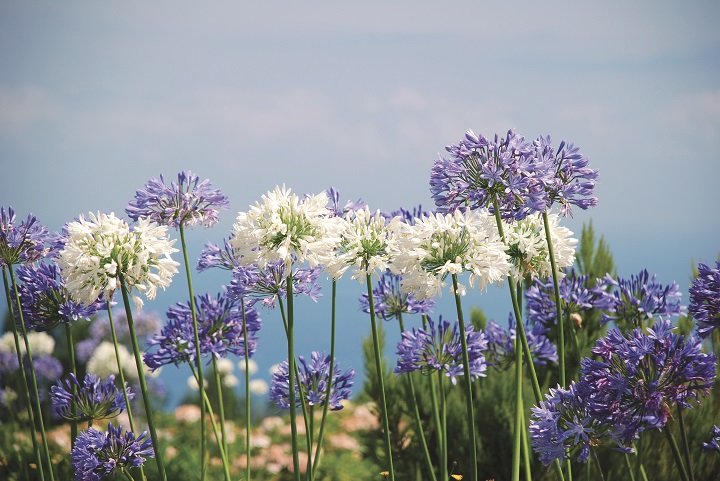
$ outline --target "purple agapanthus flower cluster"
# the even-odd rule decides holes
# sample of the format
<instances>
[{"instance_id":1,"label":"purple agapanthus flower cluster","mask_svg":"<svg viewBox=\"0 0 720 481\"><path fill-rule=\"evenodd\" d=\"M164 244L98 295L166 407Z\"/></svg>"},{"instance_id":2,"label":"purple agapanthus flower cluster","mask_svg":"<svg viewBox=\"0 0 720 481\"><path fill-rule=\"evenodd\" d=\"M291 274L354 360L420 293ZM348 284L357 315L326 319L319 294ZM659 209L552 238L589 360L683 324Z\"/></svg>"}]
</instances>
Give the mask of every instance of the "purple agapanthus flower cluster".
<instances>
[{"instance_id":1,"label":"purple agapanthus flower cluster","mask_svg":"<svg viewBox=\"0 0 720 481\"><path fill-rule=\"evenodd\" d=\"M85 305L77 302L71 298L65 288L59 267L52 261L45 263L24 265L18 268L19 289L24 317L28 328L40 331L48 330L60 323L68 323L83 318L89 318L99 309L103 307L103 303L98 301L90 305Z\"/></svg>"},{"instance_id":2,"label":"purple agapanthus flower cluster","mask_svg":"<svg viewBox=\"0 0 720 481\"><path fill-rule=\"evenodd\" d=\"M181 224L186 227L190 227L200 224L207 227L211 226L218 222L219 209L229 204L228 198L219 190L214 188L207 179L200 182L199 177L190 171L182 171L177 176L177 182L173 181L168 185L162 176L150 179L143 188L136 191L135 195L126 208L126 212L131 219L136 220L146 218L158 224L178 228Z\"/></svg>"},{"instance_id":3,"label":"purple agapanthus flower cluster","mask_svg":"<svg viewBox=\"0 0 720 481\"><path fill-rule=\"evenodd\" d=\"M707 442L703 442L703 448L709 451L715 451L720 453L720 426L714 425L712 429L710 440Z\"/></svg>"},{"instance_id":4,"label":"purple agapanthus flower cluster","mask_svg":"<svg viewBox=\"0 0 720 481\"><path fill-rule=\"evenodd\" d=\"M690 300L689 311L692 316L698 323L697 328L699 336L704 338L710 335L714 329L720 327L720 261L716 261L716 264L714 268L702 263L698 265L698 276L694 281L690 289Z\"/></svg>"},{"instance_id":5,"label":"purple agapanthus flower cluster","mask_svg":"<svg viewBox=\"0 0 720 481\"><path fill-rule=\"evenodd\" d=\"M282 260L267 264L263 269L253 265L237 266L233 271L233 278L228 289L229 295L239 298L247 298L253 301L262 301L263 306L273 308L278 298L286 298L287 277L288 273L285 264ZM292 272L293 295L304 295L315 301L321 296L318 278L321 270L318 266L311 268L295 268Z\"/></svg>"},{"instance_id":6,"label":"purple agapanthus flower cluster","mask_svg":"<svg viewBox=\"0 0 720 481\"><path fill-rule=\"evenodd\" d=\"M434 301L432 298L424 299L418 299L411 293L404 293L400 290L401 276L393 274L387 270L379 279L377 285L373 290L374 309L376 314L380 316L385 320L390 320L406 314L427 314L431 312L434 307ZM360 298L360 307L363 312L369 313L369 302L367 294L363 294Z\"/></svg>"},{"instance_id":7,"label":"purple agapanthus flower cluster","mask_svg":"<svg viewBox=\"0 0 720 481\"><path fill-rule=\"evenodd\" d=\"M597 359L584 359L581 364L581 382L592 395L588 400L590 408L597 418L609 420L618 430L617 437L624 444L630 444L640 432L646 429L662 429L667 422L673 406L691 407L690 401L711 390L716 375L715 356L702 352L700 343L697 339L676 334L670 321L659 319L645 334L642 329L635 329L625 337L618 329L611 329L605 338L599 339L593 351Z\"/></svg>"},{"instance_id":8,"label":"purple agapanthus flower cluster","mask_svg":"<svg viewBox=\"0 0 720 481\"><path fill-rule=\"evenodd\" d=\"M417 371L427 374L433 371L440 371L450 378L453 384L457 384L457 377L463 375L462 346L457 322L452 324L440 317L436 325L430 318L426 328L414 329L403 332L401 341L398 343L396 352L398 356L397 365L395 369L395 373L407 373ZM466 326L465 332L469 362L469 371L472 379L486 375L487 365L484 353L488 347L488 342L483 332L477 331L471 326Z\"/></svg>"},{"instance_id":9,"label":"purple agapanthus flower cluster","mask_svg":"<svg viewBox=\"0 0 720 481\"><path fill-rule=\"evenodd\" d=\"M550 166L550 170L543 180L548 197L548 210L553 204L557 203L561 205L561 214L566 215L571 215L571 205L575 205L584 210L598 204L598 197L592 196L598 173L589 167L589 159L580 152L579 148L562 140L557 149L553 149L550 136L540 136L533 143L538 165Z\"/></svg>"},{"instance_id":10,"label":"purple agapanthus flower cluster","mask_svg":"<svg viewBox=\"0 0 720 481\"><path fill-rule=\"evenodd\" d=\"M355 201L348 201L343 205L341 205L339 193L337 191L334 187L331 187L325 191L330 201L329 211L336 217L344 217L348 214L357 210L362 209L367 205L362 199L358 199Z\"/></svg>"},{"instance_id":11,"label":"purple agapanthus flower cluster","mask_svg":"<svg viewBox=\"0 0 720 481\"><path fill-rule=\"evenodd\" d=\"M684 313L684 308L681 304L682 295L678 284L673 282L665 286L657 282L654 273L651 278L647 270L643 270L637 275L633 275L628 279L619 278L615 279L607 275L604 280L608 285L612 286L612 291L607 295L610 302L609 313L603 314L602 318L603 322L614 321L616 324L635 327L642 327L644 322L652 319L658 316L663 317L670 317L679 315Z\"/></svg>"},{"instance_id":12,"label":"purple agapanthus flower cluster","mask_svg":"<svg viewBox=\"0 0 720 481\"><path fill-rule=\"evenodd\" d=\"M136 437L131 431L123 432L123 428L114 426L110 422L107 433L91 428L79 434L73 447L71 455L76 481L101 481L110 477L115 473L128 469L142 466L147 458L155 456L151 440L146 431Z\"/></svg>"},{"instance_id":13,"label":"purple agapanthus flower cluster","mask_svg":"<svg viewBox=\"0 0 720 481\"><path fill-rule=\"evenodd\" d=\"M232 237L224 239L222 248L216 244L210 242L206 243L198 259L197 267L198 273L213 268L217 268L231 271L237 267L241 266L231 244Z\"/></svg>"},{"instance_id":14,"label":"purple agapanthus flower cluster","mask_svg":"<svg viewBox=\"0 0 720 481\"><path fill-rule=\"evenodd\" d=\"M330 356L320 352L312 351L309 363L303 356L299 356L297 365L298 369L297 385L295 386L297 406L301 406L302 400L298 388L298 384L302 389L309 406L320 406L325 404L330 370ZM343 408L342 401L350 398L355 372L352 368L342 373L337 362L334 362L329 404L330 410L339 410ZM289 408L289 364L287 360L281 363L273 373L270 391L270 400L283 409Z\"/></svg>"},{"instance_id":15,"label":"purple agapanthus flower cluster","mask_svg":"<svg viewBox=\"0 0 720 481\"><path fill-rule=\"evenodd\" d=\"M216 296L208 294L196 296L195 300L201 355L212 355L219 358L232 354L244 356L245 342L247 342L250 356L254 353L257 343L257 335L261 327L261 318L252 306L243 305L236 297L221 293ZM174 304L167 310L168 321L160 333L148 341L149 348L144 357L145 362L152 370L171 363L177 365L195 360L195 350L191 308L188 302ZM243 316L247 324L248 339L245 338L243 326Z\"/></svg>"},{"instance_id":16,"label":"purple agapanthus flower cluster","mask_svg":"<svg viewBox=\"0 0 720 481\"><path fill-rule=\"evenodd\" d=\"M578 274L573 268L565 269L565 276L560 280L559 287L563 313L579 314L581 320L587 311L596 310L606 310L612 308L613 302L606 292L606 285L601 281L594 286L590 286L588 276ZM532 324L542 326L546 329L552 329L556 324L557 313L555 304L553 283L551 279L544 280L536 278L526 292L527 311L528 317Z\"/></svg>"},{"instance_id":17,"label":"purple agapanthus flower cluster","mask_svg":"<svg viewBox=\"0 0 720 481\"><path fill-rule=\"evenodd\" d=\"M54 381L62 375L63 371L62 365L58 359L52 355L42 354L33 354L33 365L35 373L39 381L48 382ZM0 352L0 373L10 375L18 372L19 366L17 354L14 352ZM26 369L29 370L29 365L26 359L23 363ZM41 392L41 397L45 394Z\"/></svg>"},{"instance_id":18,"label":"purple agapanthus flower cluster","mask_svg":"<svg viewBox=\"0 0 720 481\"><path fill-rule=\"evenodd\" d=\"M113 374L104 380L92 374L86 374L81 384L74 373L70 373L70 378L58 381L50 390L53 413L58 417L76 421L87 421L114 417L127 408L122 390L115 385L115 378ZM128 399L134 399L134 393L126 382L125 389Z\"/></svg>"},{"instance_id":19,"label":"purple agapanthus flower cluster","mask_svg":"<svg viewBox=\"0 0 720 481\"><path fill-rule=\"evenodd\" d=\"M508 320L508 329L504 328L494 321L488 322L485 332L488 343L488 348L486 355L488 364L498 369L505 369L514 363L514 347L516 335L515 318L511 313ZM549 362L557 363L558 359L556 346L546 337L546 330L538 323L531 326L526 325L526 336L533 359L534 365L545 365Z\"/></svg>"},{"instance_id":20,"label":"purple agapanthus flower cluster","mask_svg":"<svg viewBox=\"0 0 720 481\"><path fill-rule=\"evenodd\" d=\"M0 207L0 267L30 263L41 259L49 254L54 237L45 227L40 224L34 215L29 214L26 219L18 224L15 213L12 207Z\"/></svg>"},{"instance_id":21,"label":"purple agapanthus flower cluster","mask_svg":"<svg viewBox=\"0 0 720 481\"><path fill-rule=\"evenodd\" d=\"M388 221L395 217L399 217L405 223L410 225L414 225L416 219L428 216L431 212L424 210L421 205L418 205L411 208L412 209L401 208L397 210L389 212L380 212Z\"/></svg>"}]
</instances>

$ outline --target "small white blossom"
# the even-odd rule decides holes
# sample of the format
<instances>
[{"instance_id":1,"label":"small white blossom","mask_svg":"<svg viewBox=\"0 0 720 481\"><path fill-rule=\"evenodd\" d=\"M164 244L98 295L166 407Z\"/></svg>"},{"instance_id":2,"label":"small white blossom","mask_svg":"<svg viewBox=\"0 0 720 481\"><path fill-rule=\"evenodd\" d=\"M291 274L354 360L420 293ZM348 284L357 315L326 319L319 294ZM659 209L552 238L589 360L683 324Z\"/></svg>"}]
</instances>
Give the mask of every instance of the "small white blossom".
<instances>
[{"instance_id":1,"label":"small white blossom","mask_svg":"<svg viewBox=\"0 0 720 481\"><path fill-rule=\"evenodd\" d=\"M544 278L551 276L552 272L542 215L536 213L516 222L503 222L508 251L512 265L512 274L515 279L522 279L528 276ZM567 228L559 225L559 216L551 213L548 217L556 264L560 275L563 276L563 269L573 265L575 258L575 250L578 240L572 237L573 233Z\"/></svg>"},{"instance_id":2,"label":"small white blossom","mask_svg":"<svg viewBox=\"0 0 720 481\"><path fill-rule=\"evenodd\" d=\"M224 358L219 358L216 362L218 372L222 375L227 375L232 373L233 369L233 363L230 359Z\"/></svg>"},{"instance_id":3,"label":"small white blossom","mask_svg":"<svg viewBox=\"0 0 720 481\"><path fill-rule=\"evenodd\" d=\"M252 375L256 373L258 369L257 363L254 360L250 359L248 361L248 368L250 375ZM241 371L245 372L246 367L245 366L245 360L243 359L238 362L238 366Z\"/></svg>"},{"instance_id":4,"label":"small white blossom","mask_svg":"<svg viewBox=\"0 0 720 481\"><path fill-rule=\"evenodd\" d=\"M98 377L105 378L111 375L118 375L118 364L113 343L107 341L103 341L97 346L88 360L86 368L87 372L97 375ZM123 372L126 378L130 380L134 380L138 378L136 365L133 357L124 345L118 343L118 355Z\"/></svg>"},{"instance_id":5,"label":"small white blossom","mask_svg":"<svg viewBox=\"0 0 720 481\"><path fill-rule=\"evenodd\" d=\"M154 299L158 287L165 289L170 283L172 278L178 271L179 264L169 256L178 250L173 248L174 240L168 240L167 227L155 224L144 219L140 219L132 231L126 222L118 218L114 214L90 213L87 219L80 215L79 220L67 224L68 238L58 260L68 292L76 301L87 304L95 302L102 293L108 300L119 286L119 275L123 276L130 292L134 289L142 293L149 299ZM143 301L136 294L133 299L139 308Z\"/></svg>"},{"instance_id":6,"label":"small white blossom","mask_svg":"<svg viewBox=\"0 0 720 481\"><path fill-rule=\"evenodd\" d=\"M510 268L509 259L499 235L492 216L484 211L457 212L446 214L435 213L415 219L414 224L400 223L397 238L397 251L390 268L394 272L403 276L401 287L405 292L411 292L419 298L431 297L441 293L448 275L457 275L466 271L470 273L469 281L472 288L476 283L479 289L483 289L489 284L503 281L508 275ZM465 295L465 286L458 284L458 294Z\"/></svg>"},{"instance_id":7,"label":"small white blossom","mask_svg":"<svg viewBox=\"0 0 720 481\"><path fill-rule=\"evenodd\" d=\"M256 263L261 267L275 261L281 260L288 266L295 260L316 265L321 263L320 259L333 249L337 242L337 226L339 222L327 207L329 199L324 192L316 195L311 195L301 198L284 187L278 187L262 196L261 201L250 207L249 212L239 212L234 225L231 243L239 262L246 264Z\"/></svg>"},{"instance_id":8,"label":"small white blossom","mask_svg":"<svg viewBox=\"0 0 720 481\"><path fill-rule=\"evenodd\" d=\"M222 382L226 387L231 388L232 388L238 385L239 381L237 377L236 376L232 374L228 374L223 377Z\"/></svg>"},{"instance_id":9,"label":"small white blossom","mask_svg":"<svg viewBox=\"0 0 720 481\"><path fill-rule=\"evenodd\" d=\"M28 343L33 357L40 355L50 355L54 352L55 341L51 336L44 332L37 332L31 331L27 333ZM14 335L10 332L5 332L0 338L0 352L16 354ZM26 351L25 344L21 336L19 342L21 354L25 355Z\"/></svg>"},{"instance_id":10,"label":"small white blossom","mask_svg":"<svg viewBox=\"0 0 720 481\"><path fill-rule=\"evenodd\" d=\"M269 374L272 375L280 369L281 365L278 363L271 365L268 370Z\"/></svg>"},{"instance_id":11,"label":"small white blossom","mask_svg":"<svg viewBox=\"0 0 720 481\"><path fill-rule=\"evenodd\" d=\"M325 265L328 272L334 279L339 279L350 266L354 268L352 278L364 281L366 275L375 272L381 273L389 268L393 255L399 248L396 233L401 222L399 217L395 217L388 221L379 211L372 213L367 206L355 211L345 219L342 219L341 230L341 239L335 250L334 255L325 260Z\"/></svg>"},{"instance_id":12,"label":"small white blossom","mask_svg":"<svg viewBox=\"0 0 720 481\"><path fill-rule=\"evenodd\" d=\"M250 381L249 389L252 394L260 396L266 395L269 391L269 387L266 381L261 379L255 379Z\"/></svg>"},{"instance_id":13,"label":"small white blossom","mask_svg":"<svg viewBox=\"0 0 720 481\"><path fill-rule=\"evenodd\" d=\"M199 389L199 385L197 379L193 376L189 376L187 379L187 385L190 389L194 391L198 391Z\"/></svg>"}]
</instances>

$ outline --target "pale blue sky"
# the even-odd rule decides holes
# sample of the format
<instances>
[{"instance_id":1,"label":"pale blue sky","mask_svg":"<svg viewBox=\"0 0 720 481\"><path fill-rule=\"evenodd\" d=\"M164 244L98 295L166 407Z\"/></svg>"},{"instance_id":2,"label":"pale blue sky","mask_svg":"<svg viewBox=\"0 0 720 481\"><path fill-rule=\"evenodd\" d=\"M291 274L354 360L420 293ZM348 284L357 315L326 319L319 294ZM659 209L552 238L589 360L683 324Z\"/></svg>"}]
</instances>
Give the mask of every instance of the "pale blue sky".
<instances>
[{"instance_id":1,"label":"pale blue sky","mask_svg":"<svg viewBox=\"0 0 720 481\"><path fill-rule=\"evenodd\" d=\"M335 185L344 197L362 197L373 207L389 209L430 202L428 183L430 165L446 144L457 141L468 127L488 135L514 127L528 137L546 134L578 143L600 172L598 208L580 213L568 224L575 230L591 218L612 246L623 275L646 267L664 282L677 280L686 291L691 259L710 261L720 249L720 194L717 186L720 167L720 39L717 2L519 2L363 2L351 7L343 2L194 3L190 2L10 2L0 5L0 205L13 205L19 213L33 212L52 229L88 210L121 212L135 190L150 177L190 168L228 193L232 204L216 228L191 232L192 255L198 254L204 240L218 241L230 231L234 215L276 184L285 183L302 194ZM343 282L342 362L360 368L359 337L370 330L365 316L354 311L361 286ZM297 350L325 349L329 295L319 305L300 303L306 317ZM509 303L503 290L469 296L468 303L482 304L503 321ZM257 355L262 370L282 358L281 343L265 342ZM150 307L162 313L169 303L185 298L181 278ZM226 278L213 274L198 276L197 291L215 291ZM266 316L265 339L277 339L282 331L274 313ZM443 312L453 314L446 295Z\"/></svg>"}]
</instances>

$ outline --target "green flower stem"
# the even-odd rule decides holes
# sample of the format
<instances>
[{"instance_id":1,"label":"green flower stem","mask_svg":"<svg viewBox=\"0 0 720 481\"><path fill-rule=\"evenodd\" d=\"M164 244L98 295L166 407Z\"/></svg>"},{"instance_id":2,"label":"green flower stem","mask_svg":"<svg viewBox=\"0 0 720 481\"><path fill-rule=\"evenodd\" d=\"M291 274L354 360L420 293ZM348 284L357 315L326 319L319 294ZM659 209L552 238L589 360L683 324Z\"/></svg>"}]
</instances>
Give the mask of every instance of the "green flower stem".
<instances>
[{"instance_id":1,"label":"green flower stem","mask_svg":"<svg viewBox=\"0 0 720 481\"><path fill-rule=\"evenodd\" d=\"M531 461L530 454L531 450L530 446L527 426L525 422L525 415L523 409L523 415L521 420L522 424L522 430L521 428L522 438L522 449L523 461L525 476L525 481L532 481L531 466Z\"/></svg>"},{"instance_id":2,"label":"green flower stem","mask_svg":"<svg viewBox=\"0 0 720 481\"><path fill-rule=\"evenodd\" d=\"M686 432L685 425L683 419L683 409L679 404L677 407L678 414L678 418L684 454L686 466L688 473L690 481L695 481L694 474L691 461L690 450Z\"/></svg>"},{"instance_id":3,"label":"green flower stem","mask_svg":"<svg viewBox=\"0 0 720 481\"><path fill-rule=\"evenodd\" d=\"M153 420L149 395L148 395L143 363L135 331L131 308L129 300L129 295L124 277L120 272L118 275L127 321L137 369L139 382L143 399L146 417L155 453L156 464L162 481L167 481L167 477L162 457L162 453Z\"/></svg>"},{"instance_id":4,"label":"green flower stem","mask_svg":"<svg viewBox=\"0 0 720 481\"><path fill-rule=\"evenodd\" d=\"M447 433L447 410L446 393L443 384L443 371L437 371L438 375L440 394L440 412L442 436L443 442L441 446L440 471L440 480L448 480L448 456ZM470 425L469 427L471 431L474 430L474 426Z\"/></svg>"},{"instance_id":5,"label":"green flower stem","mask_svg":"<svg viewBox=\"0 0 720 481\"><path fill-rule=\"evenodd\" d=\"M313 479L312 448L314 440L314 410L313 406L309 406L309 410L308 414L309 418L309 430L306 434L306 436L309 440L310 449L307 456L306 475L307 480L310 481Z\"/></svg>"},{"instance_id":6,"label":"green flower stem","mask_svg":"<svg viewBox=\"0 0 720 481\"><path fill-rule=\"evenodd\" d=\"M440 458L442 455L441 449L443 440L443 434L441 429L441 425L439 412L437 395L434 378L433 376L428 376L428 389L430 390L431 400L433 419L435 427L436 438L436 442L438 449L438 457ZM423 329L425 329L427 325L427 315L422 315L422 321Z\"/></svg>"},{"instance_id":7,"label":"green flower stem","mask_svg":"<svg viewBox=\"0 0 720 481\"><path fill-rule=\"evenodd\" d=\"M294 324L293 301L292 270L287 277L286 287L288 308L287 319L288 366L289 382L289 404L290 414L293 466L293 472L295 481L300 481L300 472L298 452L298 440L296 420L296 406L295 391L296 377L295 372L296 368L294 346Z\"/></svg>"},{"instance_id":8,"label":"green flower stem","mask_svg":"<svg viewBox=\"0 0 720 481\"><path fill-rule=\"evenodd\" d=\"M212 357L212 363L217 391L220 420L220 424L222 439L222 444L227 456L229 456L229 454L226 430L225 421L225 413L222 388L222 379L217 366L217 362L214 355Z\"/></svg>"},{"instance_id":9,"label":"green flower stem","mask_svg":"<svg viewBox=\"0 0 720 481\"><path fill-rule=\"evenodd\" d=\"M603 472L602 467L595 451L595 450L591 449L592 454L598 471L600 475L601 481L605 481L605 477Z\"/></svg>"},{"instance_id":10,"label":"green flower stem","mask_svg":"<svg viewBox=\"0 0 720 481\"><path fill-rule=\"evenodd\" d=\"M380 388L381 404L381 411L384 434L385 449L387 458L389 464L390 480L395 481L395 477L390 436L390 431L383 375L383 368L381 362L381 355L379 345L378 329L377 329L372 286L372 274L366 273L366 284L368 297L374 353L377 380Z\"/></svg>"},{"instance_id":11,"label":"green flower stem","mask_svg":"<svg viewBox=\"0 0 720 481\"><path fill-rule=\"evenodd\" d=\"M179 226L179 231L186 274L189 295L194 337L196 365L199 378L198 382L200 391L204 391L204 377L199 337L197 317L193 286L188 257L183 224L182 221ZM206 418L206 411L202 402L200 402L201 412L200 428L201 430L201 458L203 462L200 463L201 471L201 481L206 480L206 466L204 460L206 459L207 446L205 416Z\"/></svg>"},{"instance_id":12,"label":"green flower stem","mask_svg":"<svg viewBox=\"0 0 720 481\"><path fill-rule=\"evenodd\" d=\"M564 317L562 314L562 307L559 286L558 271L555 258L551 233L547 211L542 213L546 239L551 266L555 300L558 340L558 352L560 376L560 383L563 388L567 385L566 380L565 353L564 326Z\"/></svg>"},{"instance_id":13,"label":"green flower stem","mask_svg":"<svg viewBox=\"0 0 720 481\"><path fill-rule=\"evenodd\" d=\"M250 481L251 477L251 448L250 444L251 426L251 396L249 384L250 384L249 350L246 314L244 299L241 298L241 311L243 323L244 351L245 377L245 407L246 429L245 449L246 451L246 481Z\"/></svg>"},{"instance_id":14,"label":"green flower stem","mask_svg":"<svg viewBox=\"0 0 720 481\"><path fill-rule=\"evenodd\" d=\"M634 481L636 480L634 471L633 470L628 453L624 453L624 457L626 466L627 467L630 481Z\"/></svg>"},{"instance_id":15,"label":"green flower stem","mask_svg":"<svg viewBox=\"0 0 720 481\"><path fill-rule=\"evenodd\" d=\"M409 391L409 396L412 400L415 425L417 435L419 436L427 469L430 474L432 481L437 481L430 456L426 438L422 424L415 387L413 373L407 373L407 387ZM401 334L404 332L404 325L401 313L398 313L398 323Z\"/></svg>"},{"instance_id":16,"label":"green flower stem","mask_svg":"<svg viewBox=\"0 0 720 481\"><path fill-rule=\"evenodd\" d=\"M121 470L121 471L125 477L126 477L128 481L134 481L134 479L128 471L124 469Z\"/></svg>"},{"instance_id":17,"label":"green flower stem","mask_svg":"<svg viewBox=\"0 0 720 481\"><path fill-rule=\"evenodd\" d=\"M19 370L21 374L22 384L27 402L26 405L30 427L30 438L31 438L35 455L37 468L41 481L45 480L44 470L40 448L37 439L35 431L36 424L32 406L29 386L24 366L23 359L20 348L19 337L17 331L14 311L11 300L11 296L6 273L3 267L2 271L6 300L10 317L10 324L13 335L16 353L17 354Z\"/></svg>"},{"instance_id":18,"label":"green flower stem","mask_svg":"<svg viewBox=\"0 0 720 481\"><path fill-rule=\"evenodd\" d=\"M68 346L68 351L70 363L70 368L74 375L78 377L75 355L75 351L71 327L69 323L64 323L64 327ZM71 449L74 444L77 433L77 421L73 420L71 423ZM75 385L73 385L73 395L77 395L77 389ZM75 406L73 405L71 409L71 413L74 418L75 410Z\"/></svg>"},{"instance_id":19,"label":"green flower stem","mask_svg":"<svg viewBox=\"0 0 720 481\"><path fill-rule=\"evenodd\" d=\"M135 428L134 415L133 417L132 407L125 388L126 382L122 365L120 358L117 336L114 324L112 312L112 308L109 300L106 305L112 340L113 342L116 361L124 400L126 407L130 429L134 433L136 433ZM141 465L139 468L143 481L147 479L144 471L144 467Z\"/></svg>"},{"instance_id":20,"label":"green flower stem","mask_svg":"<svg viewBox=\"0 0 720 481\"><path fill-rule=\"evenodd\" d=\"M663 430L665 432L667 439L672 451L674 459L680 475L683 481L690 481L686 470L683 464L681 455L676 441L670 430L670 426L667 424Z\"/></svg>"},{"instance_id":21,"label":"green flower stem","mask_svg":"<svg viewBox=\"0 0 720 481\"><path fill-rule=\"evenodd\" d=\"M217 424L212 406L206 392L201 390L201 400L205 405L211 422L211 426L217 443L223 465L225 481L231 481L231 478L228 459L222 442L222 434L221 434ZM188 363L195 380L198 381L198 375L192 363Z\"/></svg>"},{"instance_id":22,"label":"green flower stem","mask_svg":"<svg viewBox=\"0 0 720 481\"><path fill-rule=\"evenodd\" d=\"M512 478L513 481L519 481L520 477L520 467L521 449L522 433L525 429L523 419L524 404L522 394L522 350L520 344L519 336L516 335L515 343L514 347L515 351L515 424L514 426Z\"/></svg>"},{"instance_id":23,"label":"green flower stem","mask_svg":"<svg viewBox=\"0 0 720 481\"><path fill-rule=\"evenodd\" d=\"M524 356L527 360L527 365L532 388L536 403L538 404L543 400L534 363L525 331L517 292L513 285L513 280L508 276L508 285L516 321L516 334L520 339ZM506 243L506 240L502 223L497 197L493 197L493 205L497 228L503 242ZM559 480L564 481L564 476L559 461L555 461L554 467ZM569 473L570 481L572 478L571 472Z\"/></svg>"},{"instance_id":24,"label":"green flower stem","mask_svg":"<svg viewBox=\"0 0 720 481\"><path fill-rule=\"evenodd\" d=\"M323 407L319 431L317 444L313 461L312 475L313 479L319 462L320 454L324 437L324 431L326 418L329 408L329 401L331 393L333 380L334 370L335 342L336 330L336 289L337 285L335 278L332 281L331 308L331 331L330 350L329 377L325 397L325 403Z\"/></svg>"},{"instance_id":25,"label":"green flower stem","mask_svg":"<svg viewBox=\"0 0 720 481\"><path fill-rule=\"evenodd\" d=\"M40 402L32 354L28 339L26 327L22 310L20 297L12 266L8 268L10 279L16 303L16 311L19 318L22 335L26 349L26 353L30 374L30 384L33 390L36 418L40 431L43 448L47 463L50 481L54 481L54 476L51 456L49 450L44 424ZM22 362L19 367L22 369Z\"/></svg>"},{"instance_id":26,"label":"green flower stem","mask_svg":"<svg viewBox=\"0 0 720 481\"><path fill-rule=\"evenodd\" d=\"M477 481L478 477L477 468L477 449L475 419L474 412L472 394L472 381L470 376L469 363L469 358L464 320L460 297L458 290L458 281L457 274L452 274L453 290L458 318L462 351L464 377L463 381L465 389L466 399L467 418L470 435L470 444L472 448L471 459L472 472L471 481Z\"/></svg>"}]
</instances>

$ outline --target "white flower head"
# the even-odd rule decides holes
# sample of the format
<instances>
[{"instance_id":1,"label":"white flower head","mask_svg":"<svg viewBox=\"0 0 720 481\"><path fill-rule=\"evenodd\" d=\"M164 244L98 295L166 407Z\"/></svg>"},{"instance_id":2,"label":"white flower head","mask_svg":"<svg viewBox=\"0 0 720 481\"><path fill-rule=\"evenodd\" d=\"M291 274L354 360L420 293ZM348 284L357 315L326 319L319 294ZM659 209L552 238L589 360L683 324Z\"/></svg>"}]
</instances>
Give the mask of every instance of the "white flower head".
<instances>
[{"instance_id":1,"label":"white flower head","mask_svg":"<svg viewBox=\"0 0 720 481\"><path fill-rule=\"evenodd\" d=\"M269 391L269 387L266 381L262 379L255 379L250 381L249 387L252 394L260 396L266 395Z\"/></svg>"},{"instance_id":2,"label":"white flower head","mask_svg":"<svg viewBox=\"0 0 720 481\"><path fill-rule=\"evenodd\" d=\"M281 367L282 366L278 363L271 365L268 370L269 374L274 375Z\"/></svg>"},{"instance_id":3,"label":"white flower head","mask_svg":"<svg viewBox=\"0 0 720 481\"><path fill-rule=\"evenodd\" d=\"M342 220L341 238L332 257L326 261L326 268L331 276L335 279L339 279L350 266L354 268L352 278L364 281L367 274L371 274L375 271L381 273L389 268L394 253L398 251L398 243L396 233L401 222L399 217L395 217L388 221L379 210L373 213L367 206L362 209L356 210L346 219Z\"/></svg>"},{"instance_id":4,"label":"white flower head","mask_svg":"<svg viewBox=\"0 0 720 481\"><path fill-rule=\"evenodd\" d=\"M234 368L233 363L230 359L225 358L221 358L216 361L218 372L223 376L231 374Z\"/></svg>"},{"instance_id":5,"label":"white flower head","mask_svg":"<svg viewBox=\"0 0 720 481\"><path fill-rule=\"evenodd\" d=\"M541 214L532 214L519 221L509 222L503 222L508 252L512 265L512 274L515 279L522 279L529 276L534 277L546 278L552 275L552 271L543 220ZM564 268L572 266L575 259L575 249L578 241L573 237L573 232L567 228L559 225L559 216L551 213L548 217L556 264L560 277L564 276Z\"/></svg>"},{"instance_id":6,"label":"white flower head","mask_svg":"<svg viewBox=\"0 0 720 481\"><path fill-rule=\"evenodd\" d=\"M337 242L337 228L338 222L327 207L329 199L324 192L302 198L284 187L278 187L262 196L261 201L250 207L249 212L239 212L234 225L231 244L240 262L246 264L256 263L261 267L281 259L288 267L295 260L301 263L307 262L313 265L318 265L327 252L331 251Z\"/></svg>"},{"instance_id":7,"label":"white flower head","mask_svg":"<svg viewBox=\"0 0 720 481\"><path fill-rule=\"evenodd\" d=\"M252 375L256 373L258 369L257 363L252 359L248 359L248 366L249 374ZM244 359L242 359L238 362L238 366L241 371L245 372L246 368Z\"/></svg>"},{"instance_id":8,"label":"white flower head","mask_svg":"<svg viewBox=\"0 0 720 481\"><path fill-rule=\"evenodd\" d=\"M228 374L223 377L222 382L223 383L225 387L232 388L238 385L239 381L237 377L236 376L232 374Z\"/></svg>"},{"instance_id":9,"label":"white flower head","mask_svg":"<svg viewBox=\"0 0 720 481\"><path fill-rule=\"evenodd\" d=\"M102 293L108 300L119 286L119 277L122 275L129 290L135 289L149 299L154 299L158 287L165 289L170 283L172 278L178 271L179 264L173 260L170 255L178 250L173 247L175 241L167 238L167 227L155 224L145 219L140 219L132 231L126 222L118 218L114 214L90 213L86 219L81 215L77 221L67 223L68 238L63 249L59 255L58 262L69 293L76 301L87 304L95 302ZM137 296L132 296L137 306L142 307L142 300Z\"/></svg>"},{"instance_id":10,"label":"white flower head","mask_svg":"<svg viewBox=\"0 0 720 481\"><path fill-rule=\"evenodd\" d=\"M86 369L88 373L94 374L101 378L105 378L111 375L118 375L118 364L113 343L107 341L103 341L97 346L88 360ZM134 380L138 378L136 365L133 357L124 345L118 343L118 355L123 372L126 378Z\"/></svg>"},{"instance_id":11,"label":"white flower head","mask_svg":"<svg viewBox=\"0 0 720 481\"><path fill-rule=\"evenodd\" d=\"M55 341L53 337L44 332L39 332L29 331L27 335L28 342L33 356L44 355L52 355L55 345ZM11 332L5 332L0 338L0 352L7 353L12 353L16 355L14 336ZM25 355L26 351L25 343L20 336L19 341L21 354Z\"/></svg>"},{"instance_id":12,"label":"white flower head","mask_svg":"<svg viewBox=\"0 0 720 481\"><path fill-rule=\"evenodd\" d=\"M441 293L447 276L469 272L470 287L474 287L477 282L478 289L483 289L489 284L504 281L510 269L510 263L492 217L485 210L463 212L457 211L447 214L435 213L415 219L414 224L400 223L398 237L398 251L390 267L392 271L403 276L402 289L415 295L420 298L432 297ZM458 284L459 295L465 294L465 286Z\"/></svg>"},{"instance_id":13,"label":"white flower head","mask_svg":"<svg viewBox=\"0 0 720 481\"><path fill-rule=\"evenodd\" d=\"M187 379L187 386L193 391L198 391L199 389L199 385L197 379L193 376L189 376Z\"/></svg>"}]
</instances>

